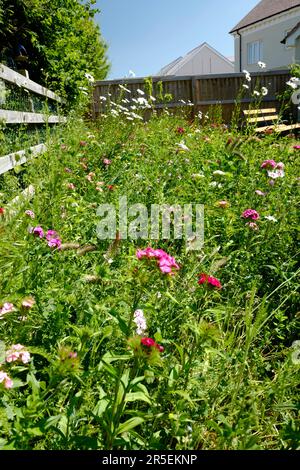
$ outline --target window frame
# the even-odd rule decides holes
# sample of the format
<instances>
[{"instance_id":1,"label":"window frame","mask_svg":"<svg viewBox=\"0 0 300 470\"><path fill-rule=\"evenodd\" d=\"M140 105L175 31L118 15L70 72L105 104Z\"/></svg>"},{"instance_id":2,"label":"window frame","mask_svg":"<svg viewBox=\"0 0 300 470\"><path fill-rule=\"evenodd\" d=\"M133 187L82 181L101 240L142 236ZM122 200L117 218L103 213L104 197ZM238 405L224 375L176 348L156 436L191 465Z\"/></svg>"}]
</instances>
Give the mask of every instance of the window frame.
<instances>
[{"instance_id":1,"label":"window frame","mask_svg":"<svg viewBox=\"0 0 300 470\"><path fill-rule=\"evenodd\" d=\"M248 43L247 44L247 64L250 65L254 65L263 60L263 42L260 38L259 40L252 41ZM256 47L257 48L259 49L257 51Z\"/></svg>"}]
</instances>

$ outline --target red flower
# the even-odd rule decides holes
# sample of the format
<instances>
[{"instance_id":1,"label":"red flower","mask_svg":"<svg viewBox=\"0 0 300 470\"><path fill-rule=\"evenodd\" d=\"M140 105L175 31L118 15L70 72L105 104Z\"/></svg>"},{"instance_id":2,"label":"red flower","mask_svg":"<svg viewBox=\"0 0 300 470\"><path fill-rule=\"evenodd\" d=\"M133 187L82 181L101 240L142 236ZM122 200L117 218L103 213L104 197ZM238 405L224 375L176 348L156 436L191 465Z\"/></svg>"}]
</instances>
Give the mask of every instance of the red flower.
<instances>
[{"instance_id":1,"label":"red flower","mask_svg":"<svg viewBox=\"0 0 300 470\"><path fill-rule=\"evenodd\" d=\"M147 347L151 347L155 346L156 343L155 342L152 338L147 337L145 338L141 338L141 344L142 344Z\"/></svg>"},{"instance_id":2,"label":"red flower","mask_svg":"<svg viewBox=\"0 0 300 470\"><path fill-rule=\"evenodd\" d=\"M207 274L203 273L201 273L199 278L198 280L198 284L207 284L217 288L220 289L222 288L220 281L212 276L208 276Z\"/></svg>"},{"instance_id":3,"label":"red flower","mask_svg":"<svg viewBox=\"0 0 300 470\"><path fill-rule=\"evenodd\" d=\"M141 338L141 344L149 348L155 347L159 352L163 352L164 351L164 347L156 343L152 338L147 337L145 338Z\"/></svg>"},{"instance_id":4,"label":"red flower","mask_svg":"<svg viewBox=\"0 0 300 470\"><path fill-rule=\"evenodd\" d=\"M180 134L183 134L185 131L185 129L181 127L177 127L176 132Z\"/></svg>"},{"instance_id":5,"label":"red flower","mask_svg":"<svg viewBox=\"0 0 300 470\"><path fill-rule=\"evenodd\" d=\"M4 208L0 207L0 215L3 215L4 213Z\"/></svg>"},{"instance_id":6,"label":"red flower","mask_svg":"<svg viewBox=\"0 0 300 470\"><path fill-rule=\"evenodd\" d=\"M115 188L115 186L113 185L109 185L107 186L109 190L113 191Z\"/></svg>"}]
</instances>

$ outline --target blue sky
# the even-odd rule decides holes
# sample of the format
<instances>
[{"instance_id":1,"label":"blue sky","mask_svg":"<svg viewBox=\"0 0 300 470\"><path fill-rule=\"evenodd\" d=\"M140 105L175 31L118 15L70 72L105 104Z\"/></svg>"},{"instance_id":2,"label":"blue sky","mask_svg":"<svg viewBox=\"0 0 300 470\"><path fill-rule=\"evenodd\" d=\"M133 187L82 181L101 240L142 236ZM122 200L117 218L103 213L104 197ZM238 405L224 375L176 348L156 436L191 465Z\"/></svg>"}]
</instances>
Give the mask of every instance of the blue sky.
<instances>
[{"instance_id":1,"label":"blue sky","mask_svg":"<svg viewBox=\"0 0 300 470\"><path fill-rule=\"evenodd\" d=\"M228 33L242 17L246 15L259 1L257 0L102 0L97 0L96 5L102 11L97 17L104 38L109 46L108 54L111 65L110 78L121 78L127 76L130 69L138 76L145 76L157 73L159 69L176 58L185 54L205 41L222 53L226 56L234 56L233 39Z\"/></svg>"}]
</instances>

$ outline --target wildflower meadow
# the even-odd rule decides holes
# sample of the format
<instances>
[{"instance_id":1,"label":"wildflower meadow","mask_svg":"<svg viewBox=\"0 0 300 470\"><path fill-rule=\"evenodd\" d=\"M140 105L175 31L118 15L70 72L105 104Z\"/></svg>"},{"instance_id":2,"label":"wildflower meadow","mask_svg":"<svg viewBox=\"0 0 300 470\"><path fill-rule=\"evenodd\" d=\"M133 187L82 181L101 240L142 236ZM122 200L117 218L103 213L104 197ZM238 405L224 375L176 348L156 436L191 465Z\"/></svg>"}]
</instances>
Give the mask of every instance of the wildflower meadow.
<instances>
[{"instance_id":1,"label":"wildflower meadow","mask_svg":"<svg viewBox=\"0 0 300 470\"><path fill-rule=\"evenodd\" d=\"M58 126L48 139L47 151L2 176L0 182L0 341L0 448L8 450L175 449L193 450L289 450L299 448L299 378L300 356L299 318L299 221L297 213L300 141L293 135L268 134L260 137L206 116L173 115L163 110L143 121L138 106L155 101L140 94L132 111L121 102L92 124L78 115L70 116L66 124ZM201 204L203 242L196 247L198 235L194 218L190 225L196 235L175 237L171 230L168 236L150 235L150 207L168 205L171 221L175 220L174 207ZM127 226L133 224L126 237L120 222L120 200L126 196L128 209L126 215ZM99 237L97 227L114 207L116 211L108 220L108 237ZM30 199L19 194L31 184L35 193ZM18 204L12 202L19 195Z\"/></svg>"}]
</instances>

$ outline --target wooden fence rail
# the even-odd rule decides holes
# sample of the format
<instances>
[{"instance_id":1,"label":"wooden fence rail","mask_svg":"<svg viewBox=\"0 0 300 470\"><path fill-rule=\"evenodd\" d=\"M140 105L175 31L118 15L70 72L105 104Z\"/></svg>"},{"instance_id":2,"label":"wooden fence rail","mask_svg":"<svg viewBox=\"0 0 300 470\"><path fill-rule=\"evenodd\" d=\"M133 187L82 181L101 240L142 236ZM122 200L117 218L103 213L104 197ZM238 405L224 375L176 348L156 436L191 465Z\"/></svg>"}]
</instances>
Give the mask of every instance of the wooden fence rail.
<instances>
[{"instance_id":1,"label":"wooden fence rail","mask_svg":"<svg viewBox=\"0 0 300 470\"><path fill-rule=\"evenodd\" d=\"M200 111L205 113L213 106L221 105L222 109L222 115L224 122L229 123L230 122L237 98L243 89L241 100L241 109L247 109L253 100L253 92L257 87L260 91L262 87L267 88L268 94L262 97L262 102L266 102L268 106L279 108L279 103L277 95L283 92L287 87L286 83L290 77L290 73L287 69L274 71L253 73L251 82L246 82L244 74L239 73L199 76L185 76L177 77L173 76L151 77L153 86L152 97L157 98L159 94L159 82L161 82L162 90L163 94L168 94L172 95L172 100L164 105L170 108L175 108L184 106L181 100L193 103L194 115ZM120 85L126 86L126 88L130 90L130 94L126 94L126 98L135 98L139 96L137 90L145 91L145 78L135 78L131 79L127 79L96 81L94 87L92 112L94 120L98 118L105 108L105 102L101 100L101 96L108 97L113 101L118 101L120 97L121 91ZM154 108L158 109L163 106L156 100ZM243 84L249 85L249 89L244 88Z\"/></svg>"},{"instance_id":2,"label":"wooden fence rail","mask_svg":"<svg viewBox=\"0 0 300 470\"><path fill-rule=\"evenodd\" d=\"M30 112L27 110L15 110L3 109L6 102L6 84L17 89L25 90L31 96L38 96L47 101L63 104L63 100L58 95L26 77L2 64L0 64L0 81L2 94L0 97L0 120L9 126L24 124L33 125L40 125L60 123L66 122L66 118L55 114L35 112L34 107L33 100L29 97ZM2 156L0 151L0 174L7 172L15 166L26 162L26 154L35 155L45 151L47 146L43 143L33 146L28 149L15 152Z\"/></svg>"}]
</instances>

